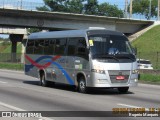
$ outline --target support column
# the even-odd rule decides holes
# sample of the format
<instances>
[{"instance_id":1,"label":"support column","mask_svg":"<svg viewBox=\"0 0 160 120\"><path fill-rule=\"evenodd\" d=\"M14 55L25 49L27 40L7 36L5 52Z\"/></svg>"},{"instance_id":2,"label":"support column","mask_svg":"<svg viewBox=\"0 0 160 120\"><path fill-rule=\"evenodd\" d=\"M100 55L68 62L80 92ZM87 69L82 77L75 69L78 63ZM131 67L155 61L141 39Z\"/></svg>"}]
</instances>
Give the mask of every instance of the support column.
<instances>
[{"instance_id":1,"label":"support column","mask_svg":"<svg viewBox=\"0 0 160 120\"><path fill-rule=\"evenodd\" d=\"M16 62L17 60L16 56L17 48L17 42L22 42L23 36L22 34L10 34L10 36L9 37L12 43L11 52L11 60L12 62Z\"/></svg>"},{"instance_id":2,"label":"support column","mask_svg":"<svg viewBox=\"0 0 160 120\"><path fill-rule=\"evenodd\" d=\"M12 42L11 51L11 60L12 62L16 62L17 61L16 58L17 46L17 41L10 41Z\"/></svg>"}]
</instances>

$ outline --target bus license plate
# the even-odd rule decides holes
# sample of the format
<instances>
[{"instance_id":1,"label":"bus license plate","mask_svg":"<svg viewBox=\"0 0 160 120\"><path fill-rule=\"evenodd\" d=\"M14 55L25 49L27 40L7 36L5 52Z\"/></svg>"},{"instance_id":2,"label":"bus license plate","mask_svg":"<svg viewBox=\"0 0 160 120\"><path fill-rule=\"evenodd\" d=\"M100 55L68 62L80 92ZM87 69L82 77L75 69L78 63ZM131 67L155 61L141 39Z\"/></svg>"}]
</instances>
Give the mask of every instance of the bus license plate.
<instances>
[{"instance_id":1,"label":"bus license plate","mask_svg":"<svg viewBox=\"0 0 160 120\"><path fill-rule=\"evenodd\" d=\"M124 80L126 78L123 76L116 76L116 80Z\"/></svg>"}]
</instances>

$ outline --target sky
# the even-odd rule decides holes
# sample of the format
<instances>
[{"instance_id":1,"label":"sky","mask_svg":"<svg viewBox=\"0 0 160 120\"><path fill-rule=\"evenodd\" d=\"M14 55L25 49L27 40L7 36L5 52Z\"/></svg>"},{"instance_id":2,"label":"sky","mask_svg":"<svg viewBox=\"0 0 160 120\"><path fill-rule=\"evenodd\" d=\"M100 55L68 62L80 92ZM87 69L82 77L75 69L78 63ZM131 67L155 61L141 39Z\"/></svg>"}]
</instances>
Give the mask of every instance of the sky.
<instances>
[{"instance_id":1,"label":"sky","mask_svg":"<svg viewBox=\"0 0 160 120\"><path fill-rule=\"evenodd\" d=\"M111 4L115 4L118 5L120 8L124 8L124 5L125 5L125 0L98 0L99 3L107 2ZM24 1L33 2L34 1L35 2L43 3L43 0L24 0ZM127 1L130 1L130 0ZM22 0L23 1L23 0Z\"/></svg>"}]
</instances>

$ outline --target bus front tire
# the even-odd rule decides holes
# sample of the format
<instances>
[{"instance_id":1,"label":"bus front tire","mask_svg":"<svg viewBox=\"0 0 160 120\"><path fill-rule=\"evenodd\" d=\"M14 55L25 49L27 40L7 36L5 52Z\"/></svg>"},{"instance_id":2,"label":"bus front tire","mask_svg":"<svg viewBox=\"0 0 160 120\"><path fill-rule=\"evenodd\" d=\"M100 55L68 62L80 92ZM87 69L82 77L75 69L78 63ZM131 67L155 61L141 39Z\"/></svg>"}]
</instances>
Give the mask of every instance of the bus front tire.
<instances>
[{"instance_id":1,"label":"bus front tire","mask_svg":"<svg viewBox=\"0 0 160 120\"><path fill-rule=\"evenodd\" d=\"M120 93L127 93L129 89L129 87L119 87L118 90Z\"/></svg>"},{"instance_id":2,"label":"bus front tire","mask_svg":"<svg viewBox=\"0 0 160 120\"><path fill-rule=\"evenodd\" d=\"M87 93L87 89L85 79L83 77L79 79L78 84L78 91L81 93Z\"/></svg>"}]
</instances>

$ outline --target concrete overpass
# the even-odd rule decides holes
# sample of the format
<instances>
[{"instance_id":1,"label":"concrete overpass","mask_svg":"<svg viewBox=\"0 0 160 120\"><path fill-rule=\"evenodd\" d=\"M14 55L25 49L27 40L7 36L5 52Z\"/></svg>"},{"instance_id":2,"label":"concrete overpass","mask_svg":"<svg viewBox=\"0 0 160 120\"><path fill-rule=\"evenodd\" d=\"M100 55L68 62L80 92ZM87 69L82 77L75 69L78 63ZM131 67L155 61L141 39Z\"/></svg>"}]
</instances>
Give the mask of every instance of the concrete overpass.
<instances>
[{"instance_id":1,"label":"concrete overpass","mask_svg":"<svg viewBox=\"0 0 160 120\"><path fill-rule=\"evenodd\" d=\"M10 26L26 28L30 28L32 27L52 29L56 30L73 29L85 29L89 27L104 27L107 29L120 31L127 34L136 33L134 32L138 31L143 28L150 25L151 24L153 24L153 21L147 21L127 19L123 19L112 17L98 16L92 15L74 14L70 13L54 12L31 11L26 10L6 9L0 9L0 26Z\"/></svg>"},{"instance_id":2,"label":"concrete overpass","mask_svg":"<svg viewBox=\"0 0 160 120\"><path fill-rule=\"evenodd\" d=\"M0 9L0 27L7 27L26 28L32 28L32 27L36 28L47 29L58 30L77 29L86 29L90 27L104 27L107 29L112 30L116 30L122 32L126 34L131 34L136 32L154 23L153 21L147 21L127 19L122 19L114 17L97 16L93 15L74 14L72 13L52 12L32 11L27 10L7 9ZM12 42L12 53L16 53L16 47L17 41L22 41L24 35L15 33L17 31L14 31L14 34L10 34L10 38ZM0 33L3 33L2 29L1 31L0 29Z\"/></svg>"},{"instance_id":3,"label":"concrete overpass","mask_svg":"<svg viewBox=\"0 0 160 120\"><path fill-rule=\"evenodd\" d=\"M25 38L23 37L27 35L27 29L23 28L19 28L11 27L7 28L9 27L0 27L0 34L9 34L9 37L12 43L11 52L12 53L11 56L11 61L14 61L12 62L16 61L16 54L17 46L17 42L22 42L22 39ZM22 51L24 52L24 44L22 47Z\"/></svg>"},{"instance_id":4,"label":"concrete overpass","mask_svg":"<svg viewBox=\"0 0 160 120\"><path fill-rule=\"evenodd\" d=\"M24 28L10 27L0 27L0 34L20 34L24 35L27 34L27 30Z\"/></svg>"}]
</instances>

